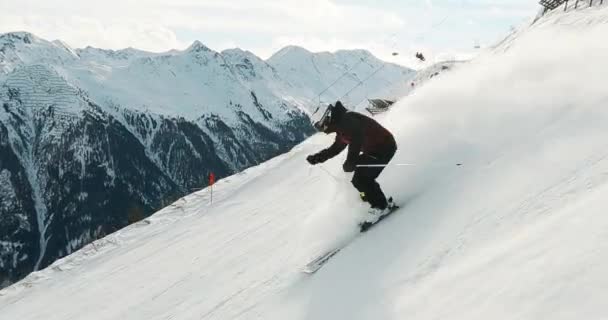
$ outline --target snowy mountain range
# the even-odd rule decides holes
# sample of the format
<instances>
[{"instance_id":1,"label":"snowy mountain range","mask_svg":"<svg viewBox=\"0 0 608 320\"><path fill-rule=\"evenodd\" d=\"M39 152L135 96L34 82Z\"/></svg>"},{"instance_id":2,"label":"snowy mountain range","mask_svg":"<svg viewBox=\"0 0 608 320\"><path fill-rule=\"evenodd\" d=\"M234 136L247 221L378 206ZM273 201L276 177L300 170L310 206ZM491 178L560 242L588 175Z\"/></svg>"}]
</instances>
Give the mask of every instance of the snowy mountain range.
<instances>
[{"instance_id":1,"label":"snowy mountain range","mask_svg":"<svg viewBox=\"0 0 608 320\"><path fill-rule=\"evenodd\" d=\"M0 284L6 285L80 248L90 242L145 217L195 189L206 186L209 172L225 177L285 152L313 133L308 116L318 105L317 93L348 71L344 79L323 96L329 100L340 98L349 101L372 95L386 95L397 91L414 73L410 69L382 62L365 51L343 51L336 53L312 53L297 47L285 48L266 62L249 52L238 49L215 52L197 41L185 50L153 53L132 49L114 51L94 48L74 49L60 41L50 42L25 32L0 34ZM377 69L381 70L346 96L342 97L346 90ZM310 70L310 63L323 67Z\"/></svg>"},{"instance_id":2,"label":"snowy mountain range","mask_svg":"<svg viewBox=\"0 0 608 320\"><path fill-rule=\"evenodd\" d=\"M357 225L368 209L350 183L350 175L341 171L345 153L319 166L309 166L303 158L331 144L334 136L314 135L282 155L221 180L213 188L213 204L209 187L180 199L151 216L99 240L0 291L0 316L7 319L34 320L88 319L178 320L277 319L353 320L442 319L607 319L608 265L608 118L607 61L608 5L558 9L521 28L502 43L484 52L471 62L449 70L418 87L377 119L394 134L399 148L392 162L379 177L379 183L402 207L365 234L358 234ZM316 256L346 242L347 246L313 276L300 271Z\"/></svg>"}]
</instances>

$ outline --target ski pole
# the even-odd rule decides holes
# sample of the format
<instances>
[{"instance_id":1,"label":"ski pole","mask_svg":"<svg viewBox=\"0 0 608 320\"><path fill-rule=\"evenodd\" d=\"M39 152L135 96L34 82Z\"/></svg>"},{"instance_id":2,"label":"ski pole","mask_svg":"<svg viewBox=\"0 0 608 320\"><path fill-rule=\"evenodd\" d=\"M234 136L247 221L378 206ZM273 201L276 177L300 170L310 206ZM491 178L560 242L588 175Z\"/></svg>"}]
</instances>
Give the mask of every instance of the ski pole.
<instances>
[{"instance_id":1,"label":"ski pole","mask_svg":"<svg viewBox=\"0 0 608 320\"><path fill-rule=\"evenodd\" d=\"M337 177L332 174L326 169L323 167L319 165L320 166L316 166L321 169L335 180L339 182L340 181Z\"/></svg>"},{"instance_id":2,"label":"ski pole","mask_svg":"<svg viewBox=\"0 0 608 320\"><path fill-rule=\"evenodd\" d=\"M356 165L356 167L385 167L393 165L396 166L420 166L420 164L404 163L399 163L395 164L370 164ZM461 166L464 164L460 163L457 163L456 166ZM447 166L449 165L444 165Z\"/></svg>"}]
</instances>

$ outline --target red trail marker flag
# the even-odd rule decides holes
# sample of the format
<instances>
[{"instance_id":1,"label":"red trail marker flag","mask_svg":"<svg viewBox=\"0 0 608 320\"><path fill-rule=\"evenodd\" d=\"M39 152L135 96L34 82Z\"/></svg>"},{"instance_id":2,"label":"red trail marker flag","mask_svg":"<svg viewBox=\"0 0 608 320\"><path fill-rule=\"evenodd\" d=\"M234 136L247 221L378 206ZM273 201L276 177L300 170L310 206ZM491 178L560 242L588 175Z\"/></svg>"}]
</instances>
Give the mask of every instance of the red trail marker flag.
<instances>
[{"instance_id":1,"label":"red trail marker flag","mask_svg":"<svg viewBox=\"0 0 608 320\"><path fill-rule=\"evenodd\" d=\"M212 204L213 196L213 186L215 182L215 176L213 172L210 172L209 174L209 178L210 196L210 204Z\"/></svg>"}]
</instances>

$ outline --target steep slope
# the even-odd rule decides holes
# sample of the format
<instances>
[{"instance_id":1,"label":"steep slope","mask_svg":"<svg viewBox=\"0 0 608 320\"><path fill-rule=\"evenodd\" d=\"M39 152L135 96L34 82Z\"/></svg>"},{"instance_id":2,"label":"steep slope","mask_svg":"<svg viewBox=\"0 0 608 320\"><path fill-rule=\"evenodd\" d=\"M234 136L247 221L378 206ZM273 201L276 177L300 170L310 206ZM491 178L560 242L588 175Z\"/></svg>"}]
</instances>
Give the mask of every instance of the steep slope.
<instances>
[{"instance_id":1,"label":"steep slope","mask_svg":"<svg viewBox=\"0 0 608 320\"><path fill-rule=\"evenodd\" d=\"M286 82L276 68L249 52L238 49L216 52L196 41L187 50L152 53L129 48L122 50L105 50L93 48L75 49L60 41L47 41L25 31L0 35L0 145L4 152L0 161L0 178L4 184L0 193L0 274L0 287L11 283L96 239L143 218L193 190L206 186L208 173L213 172L220 179L287 151L313 132L307 114L317 106L310 98ZM334 59L346 66L362 51ZM362 87L376 83L373 78ZM328 82L334 74L323 76Z\"/></svg>"},{"instance_id":2,"label":"steep slope","mask_svg":"<svg viewBox=\"0 0 608 320\"><path fill-rule=\"evenodd\" d=\"M419 88L431 80L439 76L444 73L449 72L453 70L466 63L468 61L442 61L434 64L428 67L418 71L415 76L410 80L410 84L406 89L402 91L402 96L404 96Z\"/></svg>"},{"instance_id":3,"label":"steep slope","mask_svg":"<svg viewBox=\"0 0 608 320\"><path fill-rule=\"evenodd\" d=\"M246 91L250 99L248 111L234 102L234 118L222 117L212 113L200 113L199 117L190 119L126 108L115 101L108 103L104 95L111 91L88 91L68 81L67 65L36 64L15 66L5 75L0 91L0 123L2 143L6 151L0 164L4 184L3 188L0 227L3 231L0 246L0 284L21 278L31 271L38 269L104 235L115 231L154 212L179 197L205 185L207 175L212 171L220 178L286 151L312 132L305 114L296 107L284 105L277 115L269 112L252 91ZM34 36L26 35L20 41L36 43ZM125 84L121 89L128 95L133 93ZM19 57L29 56L21 51ZM256 117L253 109L261 116Z\"/></svg>"},{"instance_id":4,"label":"steep slope","mask_svg":"<svg viewBox=\"0 0 608 320\"><path fill-rule=\"evenodd\" d=\"M297 271L314 255L353 236L357 219L366 211L339 167L344 155L323 165L324 169L307 166L303 157L330 144L333 137L317 135L284 155L221 181L214 188L212 205L209 188L185 197L148 219L98 241L9 288L0 291L0 314L11 319L253 319L429 319L446 318L469 319L600 319L608 316L605 306L608 220L605 214L608 176L607 113L608 94L602 77L608 72L608 47L602 40L608 31L608 7L549 15L518 35L507 47L490 53L423 86L383 115L382 122L394 132L400 147L393 163L410 165L388 167L379 182L405 206L388 220L352 243L312 278Z\"/></svg>"},{"instance_id":5,"label":"steep slope","mask_svg":"<svg viewBox=\"0 0 608 320\"><path fill-rule=\"evenodd\" d=\"M520 34L505 48L498 48L418 89L384 115L381 121L395 133L400 148L392 164L410 164L389 166L380 178L381 185L405 205L396 215L352 243L312 278L298 271L312 256L354 235L356 222L366 210L339 167L344 155L323 165L324 169L307 166L303 157L330 144L333 137L316 135L288 153L221 181L214 188L212 205L209 188L187 196L149 218L94 243L0 292L0 314L11 319L253 319L429 319L446 318L469 319L600 319L608 316L605 306L608 220L605 214L608 176L607 92L604 87L608 47L602 40L608 31L608 7L548 15Z\"/></svg>"}]
</instances>

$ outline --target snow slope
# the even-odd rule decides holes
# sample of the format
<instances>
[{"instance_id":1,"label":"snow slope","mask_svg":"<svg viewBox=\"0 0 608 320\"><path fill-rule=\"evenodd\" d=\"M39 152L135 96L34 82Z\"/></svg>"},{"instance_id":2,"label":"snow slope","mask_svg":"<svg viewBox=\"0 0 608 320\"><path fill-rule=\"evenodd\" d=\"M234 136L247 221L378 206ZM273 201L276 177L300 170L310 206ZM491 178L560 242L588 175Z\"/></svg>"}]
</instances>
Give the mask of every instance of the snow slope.
<instances>
[{"instance_id":1,"label":"snow slope","mask_svg":"<svg viewBox=\"0 0 608 320\"><path fill-rule=\"evenodd\" d=\"M436 63L418 71L415 76L410 81L410 85L403 89L400 96L404 96L417 89L429 81L445 72L449 72L463 64L467 63L469 61L456 61L453 60L449 61L444 61Z\"/></svg>"},{"instance_id":2,"label":"snow slope","mask_svg":"<svg viewBox=\"0 0 608 320\"><path fill-rule=\"evenodd\" d=\"M603 40L608 32L608 6L548 15L517 35L506 47L499 47L419 88L379 118L394 132L400 148L392 163L407 163L411 166L389 166L379 180L386 190L404 203L404 207L372 231L354 241L312 277L298 271L312 256L353 236L356 222L365 210L340 167L344 154L319 167L308 167L303 157L329 144L332 137L316 135L284 155L219 182L213 190L213 205L208 188L182 199L148 219L105 238L0 292L0 316L7 319L490 319L607 319L608 218L604 211L608 204L608 144L605 75L608 71L608 44Z\"/></svg>"},{"instance_id":3,"label":"snow slope","mask_svg":"<svg viewBox=\"0 0 608 320\"><path fill-rule=\"evenodd\" d=\"M4 184L0 196L0 248L0 288L21 279L30 272L46 266L97 238L122 228L137 216L146 217L178 198L207 185L209 171L222 178L285 152L315 132L309 120L310 111L318 107L317 94L293 85L299 81L326 87L351 68L350 76L361 80L369 74L369 68L352 68L359 61L368 60L374 68L383 67L374 78L357 85L353 92L385 92L387 85L399 87L401 82L413 77L413 71L404 67L386 64L365 51L355 50L322 55L337 66L312 73L287 71L290 81L285 80L277 68L248 51L233 49L217 52L196 41L186 50L151 53L131 48L120 50L105 50L93 48L73 49L61 41L48 41L26 32L0 33L0 179ZM299 66L298 57L287 55L285 60ZM105 185L102 194L98 190L99 185Z\"/></svg>"}]
</instances>

